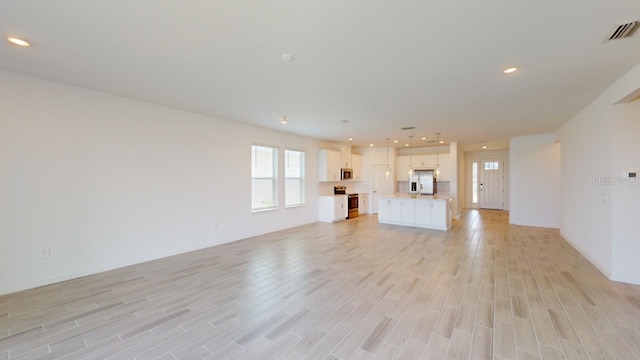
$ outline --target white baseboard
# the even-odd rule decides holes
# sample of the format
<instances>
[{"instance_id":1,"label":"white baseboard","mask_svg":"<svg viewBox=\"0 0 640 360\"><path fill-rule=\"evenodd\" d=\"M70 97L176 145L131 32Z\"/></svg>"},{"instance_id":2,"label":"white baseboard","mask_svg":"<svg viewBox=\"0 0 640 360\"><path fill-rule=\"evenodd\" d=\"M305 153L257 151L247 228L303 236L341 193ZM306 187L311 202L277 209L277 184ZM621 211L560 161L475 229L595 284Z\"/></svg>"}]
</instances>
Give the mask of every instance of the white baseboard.
<instances>
[{"instance_id":1,"label":"white baseboard","mask_svg":"<svg viewBox=\"0 0 640 360\"><path fill-rule=\"evenodd\" d=\"M584 257L594 266L609 279L613 281L610 272L605 269L599 265L596 261L587 254L580 249L574 242L561 231L560 230L559 235L577 251Z\"/></svg>"},{"instance_id":2,"label":"white baseboard","mask_svg":"<svg viewBox=\"0 0 640 360\"><path fill-rule=\"evenodd\" d=\"M4 288L0 288L0 296L26 290L70 280L107 271L155 260L194 251L213 246L220 245L218 244L213 245L209 242L192 247L177 249L172 251L168 251L159 255L149 256L145 256L104 266L89 268L65 274L58 275L31 282L23 283L9 286Z\"/></svg>"}]
</instances>

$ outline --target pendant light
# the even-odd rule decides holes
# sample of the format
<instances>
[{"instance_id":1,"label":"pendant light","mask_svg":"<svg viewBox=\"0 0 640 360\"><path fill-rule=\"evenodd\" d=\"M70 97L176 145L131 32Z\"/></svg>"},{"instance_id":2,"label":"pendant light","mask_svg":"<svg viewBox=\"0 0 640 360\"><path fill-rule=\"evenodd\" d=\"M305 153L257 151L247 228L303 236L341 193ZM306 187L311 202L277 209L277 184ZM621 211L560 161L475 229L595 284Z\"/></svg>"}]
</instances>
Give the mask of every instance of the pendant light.
<instances>
[{"instance_id":1,"label":"pendant light","mask_svg":"<svg viewBox=\"0 0 640 360\"><path fill-rule=\"evenodd\" d=\"M390 138L386 138L386 170L385 175L386 179L389 179L391 172L390 168L389 167L389 144Z\"/></svg>"},{"instance_id":2,"label":"pendant light","mask_svg":"<svg viewBox=\"0 0 640 360\"><path fill-rule=\"evenodd\" d=\"M437 150L436 161L435 178L438 179L439 179L440 175L439 156L439 146L440 142L439 137L441 133L437 132L439 133L436 133L437 137L436 144L437 142Z\"/></svg>"},{"instance_id":3,"label":"pendant light","mask_svg":"<svg viewBox=\"0 0 640 360\"><path fill-rule=\"evenodd\" d=\"M414 172L412 165L412 136L413 138L412 134L410 137L409 147L410 153L410 162L408 175L410 178L413 174L413 170Z\"/></svg>"}]
</instances>

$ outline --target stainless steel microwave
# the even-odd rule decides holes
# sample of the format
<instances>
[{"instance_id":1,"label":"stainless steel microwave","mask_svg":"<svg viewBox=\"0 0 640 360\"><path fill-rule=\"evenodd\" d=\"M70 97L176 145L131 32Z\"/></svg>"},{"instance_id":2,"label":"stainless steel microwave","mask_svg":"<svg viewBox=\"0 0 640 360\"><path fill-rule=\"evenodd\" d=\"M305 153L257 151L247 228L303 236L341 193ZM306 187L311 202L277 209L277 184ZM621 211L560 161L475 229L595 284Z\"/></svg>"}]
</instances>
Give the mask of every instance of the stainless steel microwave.
<instances>
[{"instance_id":1,"label":"stainless steel microwave","mask_svg":"<svg viewBox=\"0 0 640 360\"><path fill-rule=\"evenodd\" d=\"M341 171L341 180L351 180L353 177L353 170L349 168L342 168Z\"/></svg>"}]
</instances>

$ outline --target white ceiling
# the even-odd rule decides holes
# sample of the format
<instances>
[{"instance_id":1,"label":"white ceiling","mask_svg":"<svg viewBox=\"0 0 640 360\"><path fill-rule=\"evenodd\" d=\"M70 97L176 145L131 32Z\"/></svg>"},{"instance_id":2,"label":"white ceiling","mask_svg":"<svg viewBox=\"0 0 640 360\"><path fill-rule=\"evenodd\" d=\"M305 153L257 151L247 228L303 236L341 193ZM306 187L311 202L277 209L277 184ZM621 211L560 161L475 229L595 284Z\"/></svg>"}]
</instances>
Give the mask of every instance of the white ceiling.
<instances>
[{"instance_id":1,"label":"white ceiling","mask_svg":"<svg viewBox=\"0 0 640 360\"><path fill-rule=\"evenodd\" d=\"M444 140L465 143L504 143L509 137L555 130L640 61L640 31L632 38L604 44L603 40L616 25L640 18L640 0L586 1L582 0L388 1L373 0L325 1L284 0L272 1L117 0L101 1L73 0L42 1L0 0L0 35L25 37L34 44L28 50L0 41L0 68L150 102L322 139L343 142L351 135L354 145L383 144L387 136L405 142L409 135L435 137L434 132L442 132ZM518 66L522 70L510 76L501 73L508 66ZM281 60L282 53L294 53L296 61L288 63ZM287 115L291 122L284 127L277 118ZM400 131L400 127L415 126L413 131Z\"/></svg>"}]
</instances>

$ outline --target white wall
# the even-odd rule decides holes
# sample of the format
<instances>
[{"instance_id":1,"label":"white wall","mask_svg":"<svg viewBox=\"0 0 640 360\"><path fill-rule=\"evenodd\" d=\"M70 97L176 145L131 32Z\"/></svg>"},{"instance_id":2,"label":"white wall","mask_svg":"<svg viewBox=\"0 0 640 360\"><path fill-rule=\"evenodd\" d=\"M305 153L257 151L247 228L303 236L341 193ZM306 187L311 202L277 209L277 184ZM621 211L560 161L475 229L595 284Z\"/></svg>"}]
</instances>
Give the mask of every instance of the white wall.
<instances>
[{"instance_id":1,"label":"white wall","mask_svg":"<svg viewBox=\"0 0 640 360\"><path fill-rule=\"evenodd\" d=\"M464 187L465 185L465 207L470 208L477 208L479 204L472 204L472 163L477 161L479 164L482 159L504 159L504 210L509 210L510 202L510 191L509 172L510 166L509 151L505 150L485 150L487 151L466 152L464 156L466 161L464 174L465 178Z\"/></svg>"},{"instance_id":2,"label":"white wall","mask_svg":"<svg viewBox=\"0 0 640 360\"><path fill-rule=\"evenodd\" d=\"M640 251L640 223L637 218L640 213L640 184L637 177L635 180L627 177L628 172L637 172L640 176L640 145L638 141L640 133L640 99L630 103L613 106L612 123L612 152L611 173L613 181L611 186L612 230L613 247L612 256L612 278L621 281L640 284L640 262L638 258Z\"/></svg>"},{"instance_id":3,"label":"white wall","mask_svg":"<svg viewBox=\"0 0 640 360\"><path fill-rule=\"evenodd\" d=\"M466 156L464 151L459 147L458 150L458 157L457 161L458 171L458 193L457 206L458 212L456 217L460 219L462 210L465 206L465 200L468 195L468 191L466 185Z\"/></svg>"},{"instance_id":4,"label":"white wall","mask_svg":"<svg viewBox=\"0 0 640 360\"><path fill-rule=\"evenodd\" d=\"M618 211L612 211L611 195L612 185L594 181L595 177L603 178L620 175L614 172L613 164L617 157L612 149L619 136L612 129L612 119L613 105L628 97L635 97L640 86L640 63L630 71L613 84L602 94L572 118L557 133L562 143L561 160L562 164L561 181L561 213L560 234L602 271L613 280L622 280L639 283L638 272L631 274L620 270L624 265L617 262L623 259L613 256L615 247L617 252L625 248L614 242L612 235L618 231L612 231L612 218ZM614 261L616 262L614 274Z\"/></svg>"},{"instance_id":5,"label":"white wall","mask_svg":"<svg viewBox=\"0 0 640 360\"><path fill-rule=\"evenodd\" d=\"M560 154L560 144L554 134L537 135L516 137L510 140L510 215L510 223L520 225L559 228L560 220Z\"/></svg>"},{"instance_id":6,"label":"white wall","mask_svg":"<svg viewBox=\"0 0 640 360\"><path fill-rule=\"evenodd\" d=\"M0 72L0 294L6 293L248 237L317 221L317 151L323 144L309 139L64 85L7 72ZM259 213L251 213L250 147L253 142L280 147L281 158L285 146L306 151L307 169L306 206ZM40 259L40 250L51 247L51 257ZM285 202L281 180L280 203Z\"/></svg>"},{"instance_id":7,"label":"white wall","mask_svg":"<svg viewBox=\"0 0 640 360\"><path fill-rule=\"evenodd\" d=\"M458 146L457 142L451 142L450 144L449 159L451 175L450 188L450 193L454 198L452 206L452 211L453 215L456 219L460 219L459 198L459 188L458 181L459 177L458 172L459 168L457 162L459 158L458 153Z\"/></svg>"}]
</instances>

